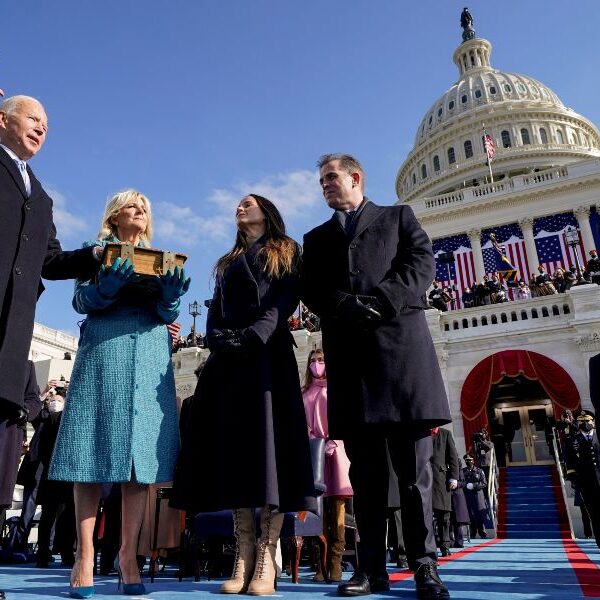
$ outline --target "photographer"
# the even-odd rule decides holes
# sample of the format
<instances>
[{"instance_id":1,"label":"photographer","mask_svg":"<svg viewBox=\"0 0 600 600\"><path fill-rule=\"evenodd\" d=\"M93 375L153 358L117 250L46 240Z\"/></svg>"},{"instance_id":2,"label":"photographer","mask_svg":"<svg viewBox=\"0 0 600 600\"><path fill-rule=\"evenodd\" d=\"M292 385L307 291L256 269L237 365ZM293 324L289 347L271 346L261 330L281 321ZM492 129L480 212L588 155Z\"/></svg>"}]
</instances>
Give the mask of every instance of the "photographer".
<instances>
[{"instance_id":1,"label":"photographer","mask_svg":"<svg viewBox=\"0 0 600 600\"><path fill-rule=\"evenodd\" d=\"M494 445L487 439L487 431L485 428L480 431L473 434L472 441L473 452L475 460L475 464L484 471L486 478L489 478L490 458L489 453Z\"/></svg>"}]
</instances>

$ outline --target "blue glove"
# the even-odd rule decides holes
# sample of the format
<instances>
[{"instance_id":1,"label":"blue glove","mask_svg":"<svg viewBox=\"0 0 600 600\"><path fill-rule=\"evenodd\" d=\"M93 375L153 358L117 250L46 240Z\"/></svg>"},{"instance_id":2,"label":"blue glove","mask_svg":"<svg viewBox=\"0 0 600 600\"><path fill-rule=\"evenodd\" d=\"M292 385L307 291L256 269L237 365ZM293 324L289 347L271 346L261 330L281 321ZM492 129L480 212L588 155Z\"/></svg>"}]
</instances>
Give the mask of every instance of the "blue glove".
<instances>
[{"instance_id":1,"label":"blue glove","mask_svg":"<svg viewBox=\"0 0 600 600\"><path fill-rule=\"evenodd\" d=\"M174 271L170 270L159 278L161 289L161 298L164 303L169 304L173 304L188 291L191 281L190 277L186 278L185 270L178 266L176 266Z\"/></svg>"},{"instance_id":2,"label":"blue glove","mask_svg":"<svg viewBox=\"0 0 600 600\"><path fill-rule=\"evenodd\" d=\"M104 265L101 266L98 277L98 290L101 296L106 299L113 299L122 287L127 283L134 273L134 268L129 259L126 259L122 264L119 256L109 269Z\"/></svg>"}]
</instances>

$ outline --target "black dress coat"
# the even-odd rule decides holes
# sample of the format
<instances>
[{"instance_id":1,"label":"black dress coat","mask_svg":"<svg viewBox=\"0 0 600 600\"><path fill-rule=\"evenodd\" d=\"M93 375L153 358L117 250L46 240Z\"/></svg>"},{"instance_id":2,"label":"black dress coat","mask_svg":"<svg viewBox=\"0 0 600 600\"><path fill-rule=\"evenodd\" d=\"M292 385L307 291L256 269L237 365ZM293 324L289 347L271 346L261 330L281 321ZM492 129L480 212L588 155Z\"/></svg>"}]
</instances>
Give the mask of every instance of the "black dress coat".
<instances>
[{"instance_id":1,"label":"black dress coat","mask_svg":"<svg viewBox=\"0 0 600 600\"><path fill-rule=\"evenodd\" d=\"M451 519L458 524L470 524L470 519L464 490L466 484L460 458L458 460L459 471L458 486L455 490L452 490L452 495L451 499L452 505L452 512Z\"/></svg>"},{"instance_id":2,"label":"black dress coat","mask_svg":"<svg viewBox=\"0 0 600 600\"><path fill-rule=\"evenodd\" d=\"M256 254L263 244L259 241L230 265L218 279L207 319L207 339L211 338L214 329L236 329L250 327L260 340L251 351L233 353L216 350L211 353L200 375L183 434L182 448L175 475L172 506L195 513L237 508L271 506L284 511L316 510L315 492L304 409L292 337L286 322L299 302L299 281L297 273L273 280L263 272L261 256Z\"/></svg>"},{"instance_id":3,"label":"black dress coat","mask_svg":"<svg viewBox=\"0 0 600 600\"><path fill-rule=\"evenodd\" d=\"M21 456L24 437L24 430L9 419L0 415L0 506L11 506ZM24 385L23 405L29 411L29 420L36 418L42 408L42 404L40 400L33 362L25 361L26 370Z\"/></svg>"},{"instance_id":4,"label":"black dress coat","mask_svg":"<svg viewBox=\"0 0 600 600\"><path fill-rule=\"evenodd\" d=\"M27 376L27 360L33 329L36 302L44 288L40 278L55 279L81 278L90 279L98 269L100 263L94 259L91 248L64 253L57 238L52 213L52 200L45 192L31 170L27 167L31 183L31 196L27 197L22 177L12 158L0 147L0 221L2 228L0 239L0 299L2 303L0 313L0 414L7 412L6 401L22 407Z\"/></svg>"},{"instance_id":5,"label":"black dress coat","mask_svg":"<svg viewBox=\"0 0 600 600\"><path fill-rule=\"evenodd\" d=\"M481 518L483 513L488 510L484 492L487 486L487 482L484 471L478 467L471 469L464 467L463 474L465 481L465 487L463 488L471 521ZM470 483L473 484L473 489L469 490L466 486Z\"/></svg>"},{"instance_id":6,"label":"black dress coat","mask_svg":"<svg viewBox=\"0 0 600 600\"><path fill-rule=\"evenodd\" d=\"M589 363L590 398L597 418L600 419L600 353L590 358Z\"/></svg>"},{"instance_id":7,"label":"black dress coat","mask_svg":"<svg viewBox=\"0 0 600 600\"><path fill-rule=\"evenodd\" d=\"M353 234L346 235L337 212L330 220L305 234L302 276L302 296L309 309L320 317L328 377L328 411L331 438L342 439L352 434L354 428L366 423L418 423L423 427L433 427L451 422L448 402L436 354L424 314L427 305L426 292L434 277L435 265L429 238L417 221L411 208L407 206L382 207L367 201L361 212ZM336 308L349 293L376 296L384 304L388 317L372 331L361 331L335 318Z\"/></svg>"},{"instance_id":8,"label":"black dress coat","mask_svg":"<svg viewBox=\"0 0 600 600\"><path fill-rule=\"evenodd\" d=\"M431 458L433 479L432 504L433 509L448 512L452 510L451 492L448 487L448 483L450 479L459 480L459 467L458 456L453 437L450 431L441 427L437 434L432 436L433 448L432 460Z\"/></svg>"}]
</instances>

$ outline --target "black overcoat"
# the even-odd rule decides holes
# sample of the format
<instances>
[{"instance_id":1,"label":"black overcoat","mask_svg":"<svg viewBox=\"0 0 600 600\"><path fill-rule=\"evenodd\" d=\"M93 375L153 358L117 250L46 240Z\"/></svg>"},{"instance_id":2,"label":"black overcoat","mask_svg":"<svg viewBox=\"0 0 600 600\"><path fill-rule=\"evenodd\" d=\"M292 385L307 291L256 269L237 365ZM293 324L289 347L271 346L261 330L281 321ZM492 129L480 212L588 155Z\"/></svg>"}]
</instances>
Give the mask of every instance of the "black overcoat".
<instances>
[{"instance_id":1,"label":"black overcoat","mask_svg":"<svg viewBox=\"0 0 600 600\"><path fill-rule=\"evenodd\" d=\"M452 490L452 511L453 515L452 517L455 522L459 524L466 524L470 523L470 518L467 506L464 490L466 483L464 478L463 469L460 458L458 458L459 473L458 486L455 490Z\"/></svg>"},{"instance_id":2,"label":"black overcoat","mask_svg":"<svg viewBox=\"0 0 600 600\"><path fill-rule=\"evenodd\" d=\"M24 438L24 429L19 427L9 419L0 414L0 506L11 506L18 471L19 463L22 452L22 445ZM25 389L23 397L23 404L29 412L29 418L34 419L39 413L42 407L37 384L33 362L25 360L26 372L23 387Z\"/></svg>"},{"instance_id":3,"label":"black overcoat","mask_svg":"<svg viewBox=\"0 0 600 600\"><path fill-rule=\"evenodd\" d=\"M299 302L299 281L297 273L274 280L263 273L257 251L262 245L258 242L245 254L237 258L218 279L207 319L207 335L209 339L214 329L251 327L261 341L251 351L239 353L216 351L211 353L200 375L183 434L182 449L176 471L172 506L194 512L207 512L234 508L272 506L284 511L317 510L305 415L292 337L286 322Z\"/></svg>"},{"instance_id":4,"label":"black overcoat","mask_svg":"<svg viewBox=\"0 0 600 600\"><path fill-rule=\"evenodd\" d=\"M81 278L90 279L98 269L100 263L94 259L91 248L64 253L57 238L52 213L52 200L45 192L31 170L27 167L31 183L31 196L27 197L22 177L11 157L0 147L0 221L2 228L0 239L0 299L2 304L0 312L0 414L2 410L2 400L22 406L27 372L27 359L33 330L35 307L38 298L44 288L40 278L55 279Z\"/></svg>"},{"instance_id":5,"label":"black overcoat","mask_svg":"<svg viewBox=\"0 0 600 600\"><path fill-rule=\"evenodd\" d=\"M432 465L433 482L432 497L432 509L450 512L452 508L451 493L447 485L450 479L459 480L459 469L458 456L452 434L448 429L440 428L437 434L432 436L433 448L433 452L431 461Z\"/></svg>"},{"instance_id":6,"label":"black overcoat","mask_svg":"<svg viewBox=\"0 0 600 600\"><path fill-rule=\"evenodd\" d=\"M347 236L336 213L332 218L305 235L302 276L302 296L309 309L321 318L324 350L327 362L329 426L331 437L343 439L362 423L398 423L417 422L424 427L433 427L451 422L448 402L437 358L424 313L427 307L426 292L434 277L435 267L430 240L408 206L383 207L367 202L361 212L353 235ZM384 304L389 316L374 330L363 332L336 319L335 309L347 294L375 295Z\"/></svg>"},{"instance_id":7,"label":"black overcoat","mask_svg":"<svg viewBox=\"0 0 600 600\"><path fill-rule=\"evenodd\" d=\"M600 419L600 353L590 358L589 363L590 398L597 418Z\"/></svg>"}]
</instances>

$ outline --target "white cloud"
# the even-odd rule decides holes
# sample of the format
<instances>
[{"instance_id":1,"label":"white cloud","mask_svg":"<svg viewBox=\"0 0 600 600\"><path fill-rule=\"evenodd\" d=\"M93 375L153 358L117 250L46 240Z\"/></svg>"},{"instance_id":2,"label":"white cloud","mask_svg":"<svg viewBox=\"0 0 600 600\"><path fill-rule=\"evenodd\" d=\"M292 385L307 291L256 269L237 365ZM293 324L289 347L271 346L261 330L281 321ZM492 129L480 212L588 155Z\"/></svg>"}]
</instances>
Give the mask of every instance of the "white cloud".
<instances>
[{"instance_id":1,"label":"white cloud","mask_svg":"<svg viewBox=\"0 0 600 600\"><path fill-rule=\"evenodd\" d=\"M204 242L208 243L231 242L235 228L234 215L236 206L246 194L255 193L266 197L273 201L280 210L288 228L292 229L296 224L311 220L314 208L323 204L318 184L318 175L315 171L301 170L267 176L257 181L237 182L229 188L219 188L212 191L204 204L207 215L200 214L199 210L190 206L181 206L171 202L157 202L153 205L155 230L157 237L191 246Z\"/></svg>"},{"instance_id":2,"label":"white cloud","mask_svg":"<svg viewBox=\"0 0 600 600\"><path fill-rule=\"evenodd\" d=\"M78 239L82 237L81 234L89 230L89 226L84 219L71 212L67 207L67 200L65 196L55 189L45 187L46 191L53 201L53 217L55 225L57 229L57 235L59 239Z\"/></svg>"}]
</instances>

